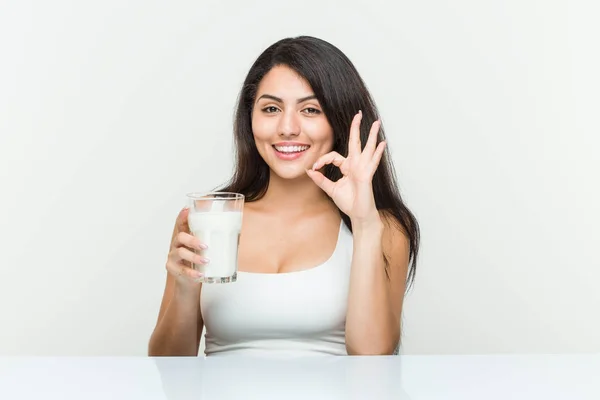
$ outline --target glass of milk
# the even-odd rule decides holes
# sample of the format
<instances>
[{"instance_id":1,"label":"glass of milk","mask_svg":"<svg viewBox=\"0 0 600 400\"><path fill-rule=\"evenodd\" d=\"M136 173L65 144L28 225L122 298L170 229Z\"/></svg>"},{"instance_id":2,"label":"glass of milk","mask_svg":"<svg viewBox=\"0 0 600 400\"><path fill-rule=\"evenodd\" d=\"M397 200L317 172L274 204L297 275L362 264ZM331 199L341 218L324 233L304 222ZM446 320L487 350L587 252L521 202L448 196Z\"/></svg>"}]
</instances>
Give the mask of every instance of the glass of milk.
<instances>
[{"instance_id":1,"label":"glass of milk","mask_svg":"<svg viewBox=\"0 0 600 400\"><path fill-rule=\"evenodd\" d=\"M244 195L238 193L220 192L211 192L207 193L188 193L187 197L189 209L188 222L191 234L209 247L205 250L195 249L196 253L209 260L208 264L193 264L193 268L203 273L203 277L199 282L208 283L228 283L237 281L237 271L238 247L243 215Z\"/></svg>"}]
</instances>

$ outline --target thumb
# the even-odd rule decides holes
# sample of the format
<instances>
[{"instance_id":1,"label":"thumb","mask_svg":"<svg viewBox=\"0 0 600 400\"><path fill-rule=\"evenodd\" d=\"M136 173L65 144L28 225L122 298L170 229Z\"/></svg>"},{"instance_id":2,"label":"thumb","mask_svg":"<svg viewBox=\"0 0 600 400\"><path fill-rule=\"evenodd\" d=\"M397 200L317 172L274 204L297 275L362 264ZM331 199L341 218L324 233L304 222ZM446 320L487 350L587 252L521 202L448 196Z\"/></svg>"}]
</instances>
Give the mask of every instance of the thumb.
<instances>
[{"instance_id":1,"label":"thumb","mask_svg":"<svg viewBox=\"0 0 600 400\"><path fill-rule=\"evenodd\" d=\"M180 232L189 232L188 218L189 214L189 209L188 207L184 207L180 212L177 218L177 231Z\"/></svg>"},{"instance_id":2,"label":"thumb","mask_svg":"<svg viewBox=\"0 0 600 400\"><path fill-rule=\"evenodd\" d=\"M335 184L321 173L321 172L313 170L306 170L307 175L311 178L316 185L321 188L324 192L330 196L332 195Z\"/></svg>"}]
</instances>

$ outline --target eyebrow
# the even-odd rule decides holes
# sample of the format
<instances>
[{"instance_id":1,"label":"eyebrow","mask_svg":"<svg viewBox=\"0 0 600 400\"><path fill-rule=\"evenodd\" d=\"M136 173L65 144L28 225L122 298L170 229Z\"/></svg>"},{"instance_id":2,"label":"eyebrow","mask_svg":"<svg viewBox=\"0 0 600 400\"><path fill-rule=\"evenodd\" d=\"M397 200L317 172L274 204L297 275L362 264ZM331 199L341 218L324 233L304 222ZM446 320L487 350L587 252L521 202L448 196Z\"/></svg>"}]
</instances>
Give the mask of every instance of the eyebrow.
<instances>
[{"instance_id":1,"label":"eyebrow","mask_svg":"<svg viewBox=\"0 0 600 400\"><path fill-rule=\"evenodd\" d=\"M283 104L283 100L280 98L272 95L266 94L264 94L258 98L257 101L264 98L266 99L270 99ZM301 103L306 101L308 100L317 99L316 95L312 95L297 99L297 103Z\"/></svg>"}]
</instances>

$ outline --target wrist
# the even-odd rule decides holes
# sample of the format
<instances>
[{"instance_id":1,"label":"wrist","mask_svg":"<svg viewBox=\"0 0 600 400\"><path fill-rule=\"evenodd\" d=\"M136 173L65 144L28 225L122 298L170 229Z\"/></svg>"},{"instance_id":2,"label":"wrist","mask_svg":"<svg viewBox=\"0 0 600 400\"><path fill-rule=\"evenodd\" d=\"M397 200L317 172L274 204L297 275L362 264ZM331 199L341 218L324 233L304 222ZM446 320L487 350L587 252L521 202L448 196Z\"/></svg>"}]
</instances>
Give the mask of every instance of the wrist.
<instances>
[{"instance_id":1,"label":"wrist","mask_svg":"<svg viewBox=\"0 0 600 400\"><path fill-rule=\"evenodd\" d=\"M357 218L351 218L351 222L352 226L353 234L364 233L374 234L383 232L384 226L378 211L376 209L375 212L365 217Z\"/></svg>"}]
</instances>

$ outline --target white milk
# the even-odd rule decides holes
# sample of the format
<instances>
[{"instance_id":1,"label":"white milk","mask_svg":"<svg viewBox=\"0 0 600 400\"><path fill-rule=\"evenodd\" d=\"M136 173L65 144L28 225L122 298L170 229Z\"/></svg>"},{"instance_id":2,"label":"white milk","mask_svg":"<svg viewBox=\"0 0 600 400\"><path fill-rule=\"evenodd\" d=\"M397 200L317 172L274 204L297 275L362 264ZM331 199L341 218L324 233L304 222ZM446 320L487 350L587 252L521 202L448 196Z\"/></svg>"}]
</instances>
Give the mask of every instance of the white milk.
<instances>
[{"instance_id":1,"label":"white milk","mask_svg":"<svg viewBox=\"0 0 600 400\"><path fill-rule=\"evenodd\" d=\"M211 211L209 212L198 212L190 213L188 217L188 223L191 233L203 243L208 246L208 250L196 250L196 253L209 259L209 264L194 264L194 269L204 273L203 281L207 283L218 283L235 282L237 278L237 267L238 245L242 222L242 212L222 211Z\"/></svg>"}]
</instances>

